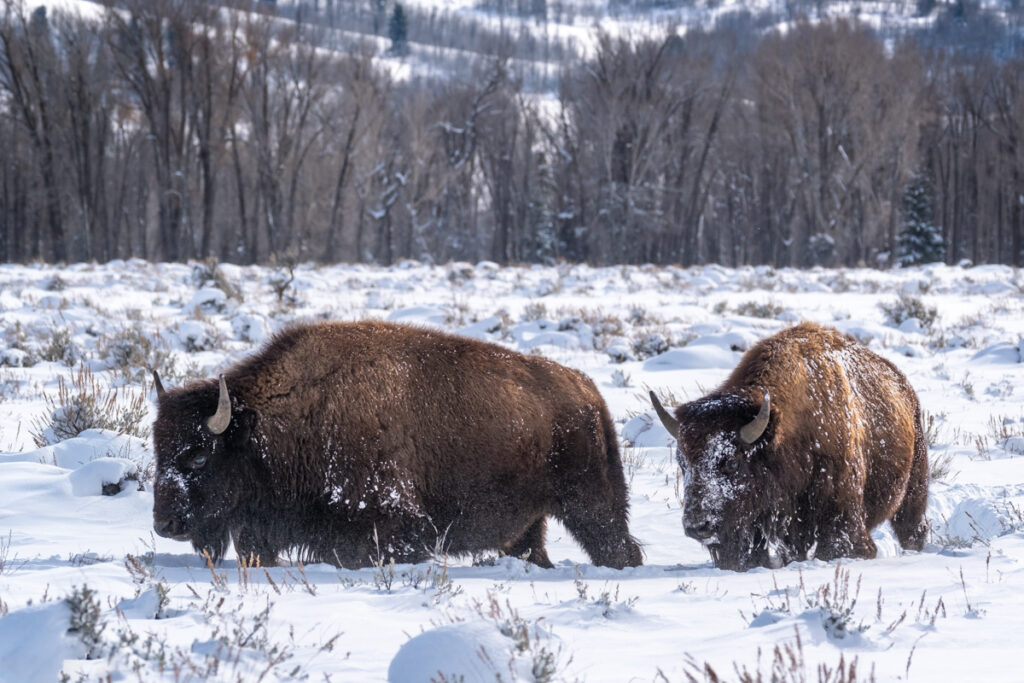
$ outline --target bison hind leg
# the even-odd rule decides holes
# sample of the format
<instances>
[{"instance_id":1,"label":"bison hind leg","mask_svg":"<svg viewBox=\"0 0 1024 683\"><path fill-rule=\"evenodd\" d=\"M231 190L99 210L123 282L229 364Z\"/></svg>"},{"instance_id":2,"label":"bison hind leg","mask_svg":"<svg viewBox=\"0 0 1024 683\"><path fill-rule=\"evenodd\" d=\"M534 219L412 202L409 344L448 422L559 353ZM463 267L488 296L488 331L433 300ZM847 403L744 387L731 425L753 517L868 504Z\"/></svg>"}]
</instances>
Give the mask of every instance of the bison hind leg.
<instances>
[{"instance_id":1,"label":"bison hind leg","mask_svg":"<svg viewBox=\"0 0 1024 683\"><path fill-rule=\"evenodd\" d=\"M509 556L525 559L543 568L553 568L545 547L546 525L546 517L541 517L529 527L525 533L517 540L507 545L502 551Z\"/></svg>"},{"instance_id":2,"label":"bison hind leg","mask_svg":"<svg viewBox=\"0 0 1024 683\"><path fill-rule=\"evenodd\" d=\"M920 417L918 417L914 443L914 456L906 489L902 502L891 519L893 529L902 547L909 550L921 550L927 538L928 526L925 516L927 505L929 479L930 475L927 454L927 448L920 422Z\"/></svg>"},{"instance_id":3,"label":"bison hind leg","mask_svg":"<svg viewBox=\"0 0 1024 683\"><path fill-rule=\"evenodd\" d=\"M877 555L877 547L866 524L865 515L862 507L848 501L846 506L841 506L833 512L828 513L829 520L820 526L815 534L816 546L813 554L815 558L825 561L846 557L853 558L874 559Z\"/></svg>"},{"instance_id":4,"label":"bison hind leg","mask_svg":"<svg viewBox=\"0 0 1024 683\"><path fill-rule=\"evenodd\" d=\"M814 553L814 558L826 561L846 557L855 558L874 559L877 555L877 547L867 530L861 524L859 528L854 526L829 532L826 538L820 539Z\"/></svg>"}]
</instances>

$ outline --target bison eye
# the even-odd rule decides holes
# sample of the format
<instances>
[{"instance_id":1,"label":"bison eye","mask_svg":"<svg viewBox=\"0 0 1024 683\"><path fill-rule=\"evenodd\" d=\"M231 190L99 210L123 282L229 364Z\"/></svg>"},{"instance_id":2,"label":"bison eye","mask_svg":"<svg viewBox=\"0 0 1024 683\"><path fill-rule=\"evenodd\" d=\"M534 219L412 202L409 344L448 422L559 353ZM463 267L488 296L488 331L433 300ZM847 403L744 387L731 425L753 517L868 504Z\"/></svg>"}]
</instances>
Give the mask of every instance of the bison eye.
<instances>
[{"instance_id":1,"label":"bison eye","mask_svg":"<svg viewBox=\"0 0 1024 683\"><path fill-rule=\"evenodd\" d=\"M192 454L181 461L181 469L196 470L203 468L207 463L209 455L206 451L196 453Z\"/></svg>"},{"instance_id":2,"label":"bison eye","mask_svg":"<svg viewBox=\"0 0 1024 683\"><path fill-rule=\"evenodd\" d=\"M723 460L722 465L723 470L728 474L734 474L738 471L739 467L738 458L730 457Z\"/></svg>"}]
</instances>

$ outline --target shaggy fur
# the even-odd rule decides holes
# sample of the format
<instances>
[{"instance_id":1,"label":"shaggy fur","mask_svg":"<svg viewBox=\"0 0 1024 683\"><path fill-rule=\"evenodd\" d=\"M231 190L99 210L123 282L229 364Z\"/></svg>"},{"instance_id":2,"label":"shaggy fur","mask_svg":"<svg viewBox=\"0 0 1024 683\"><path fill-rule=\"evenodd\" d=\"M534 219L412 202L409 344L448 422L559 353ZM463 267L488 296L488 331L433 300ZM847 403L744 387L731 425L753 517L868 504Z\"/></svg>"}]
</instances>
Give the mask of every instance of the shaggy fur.
<instances>
[{"instance_id":1,"label":"shaggy fur","mask_svg":"<svg viewBox=\"0 0 1024 683\"><path fill-rule=\"evenodd\" d=\"M371 556L394 557L397 562L421 562L436 548L455 555L494 549L551 567L544 545L546 516L559 518L596 564L619 568L641 564L640 548L628 532L628 497L613 425L604 402L593 383L580 373L538 357L522 355L492 344L413 327L377 322L300 325L278 334L263 350L225 371L232 407L229 427L214 437L204 423L217 409L218 381L209 379L163 393L153 430L157 464L153 526L163 535L189 541L220 559L231 536L238 556L273 563L280 553L293 550L303 559L353 567L369 565Z\"/></svg>"},{"instance_id":2,"label":"shaggy fur","mask_svg":"<svg viewBox=\"0 0 1024 683\"><path fill-rule=\"evenodd\" d=\"M718 567L742 571L754 566L770 566L811 557L827 560L842 556L872 558L877 552L869 530L889 519L903 548L920 550L928 530L924 519L928 488L928 464L917 396L903 374L892 364L836 330L804 323L763 340L750 349L724 384L710 395L675 409L679 427L677 457L684 473L684 527L688 535L704 542ZM770 420L764 433L750 446L739 438L739 429L757 414L766 391L770 393Z\"/></svg>"}]
</instances>

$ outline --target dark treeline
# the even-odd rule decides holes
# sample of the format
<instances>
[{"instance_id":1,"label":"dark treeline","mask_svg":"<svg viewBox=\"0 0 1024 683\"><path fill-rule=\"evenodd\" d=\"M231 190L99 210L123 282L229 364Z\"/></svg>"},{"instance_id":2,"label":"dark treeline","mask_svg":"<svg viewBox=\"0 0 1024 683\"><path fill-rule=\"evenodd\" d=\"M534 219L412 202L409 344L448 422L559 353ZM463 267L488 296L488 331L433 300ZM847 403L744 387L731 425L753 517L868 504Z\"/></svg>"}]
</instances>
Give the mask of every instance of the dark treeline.
<instances>
[{"instance_id":1,"label":"dark treeline","mask_svg":"<svg viewBox=\"0 0 1024 683\"><path fill-rule=\"evenodd\" d=\"M798 20L785 32L764 31L742 16L707 30L628 38L603 37L589 62L567 61L557 76L557 94L540 95L524 85L523 52L504 48L447 77L396 79L373 62L380 45L341 48L331 25L278 17L270 4L223 7L187 0L127 0L89 20L3 0L0 49L0 262L105 260L135 256L162 261L212 257L241 264L276 259L394 262L400 259L683 263L882 266L915 258L905 253L907 230L932 231L938 258L1024 265L1024 63L1019 25L995 24L974 5L950 5L928 32L882 38L854 22ZM386 36L382 1L363 18ZM409 37L426 30L410 14ZM519 2L526 14L548 5Z\"/></svg>"}]
</instances>

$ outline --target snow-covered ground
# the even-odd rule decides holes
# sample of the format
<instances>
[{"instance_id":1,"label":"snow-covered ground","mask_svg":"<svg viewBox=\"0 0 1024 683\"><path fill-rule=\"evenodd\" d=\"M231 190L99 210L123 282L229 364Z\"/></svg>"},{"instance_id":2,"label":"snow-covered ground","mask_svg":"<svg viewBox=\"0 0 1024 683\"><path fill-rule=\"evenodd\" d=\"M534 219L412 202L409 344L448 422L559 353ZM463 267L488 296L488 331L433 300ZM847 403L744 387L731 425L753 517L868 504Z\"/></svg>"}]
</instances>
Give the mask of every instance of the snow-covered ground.
<instances>
[{"instance_id":1,"label":"snow-covered ground","mask_svg":"<svg viewBox=\"0 0 1024 683\"><path fill-rule=\"evenodd\" d=\"M1020 635L1024 621L1024 275L1007 267L923 267L896 271L554 266L503 268L490 264L298 267L290 284L285 271L255 267L154 264L132 261L100 265L0 267L0 616L0 682L92 680L244 680L423 681L488 680L685 681L760 675L775 680L814 680L820 665L882 680L1019 680ZM326 565L244 568L232 557L212 569L185 544L152 535L151 448L148 436L154 397L144 368L155 363L169 385L208 375L254 350L274 330L295 319L361 319L367 316L434 326L535 353L583 370L597 382L619 424L632 508L631 530L644 544L645 566L620 571L594 567L557 523L549 530L550 571L508 557L444 558L420 565L342 570ZM684 402L720 383L751 343L801 319L847 331L902 368L916 388L929 421L930 457L944 470L932 486L928 512L933 534L923 553L903 553L886 527L875 531L880 556L875 560L811 561L739 574L713 568L705 551L682 533L678 475L667 434L648 411L647 387ZM88 398L98 399L95 412L80 421L108 426L67 439L68 403L87 408Z\"/></svg>"}]
</instances>

